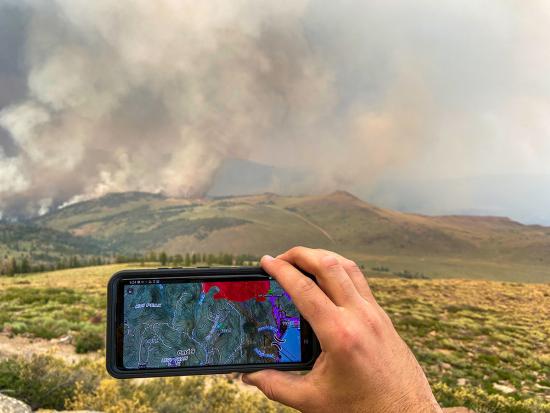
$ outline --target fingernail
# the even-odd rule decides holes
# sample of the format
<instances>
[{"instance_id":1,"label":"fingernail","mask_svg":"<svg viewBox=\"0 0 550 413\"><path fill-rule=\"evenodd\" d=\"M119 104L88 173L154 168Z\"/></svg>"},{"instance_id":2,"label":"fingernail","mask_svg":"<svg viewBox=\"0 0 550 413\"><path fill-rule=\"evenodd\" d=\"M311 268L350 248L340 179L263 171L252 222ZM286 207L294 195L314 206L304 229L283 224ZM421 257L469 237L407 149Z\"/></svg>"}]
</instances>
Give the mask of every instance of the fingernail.
<instances>
[{"instance_id":1,"label":"fingernail","mask_svg":"<svg viewBox=\"0 0 550 413\"><path fill-rule=\"evenodd\" d=\"M247 374L243 374L241 377L241 380L246 384L250 384L249 378Z\"/></svg>"},{"instance_id":2,"label":"fingernail","mask_svg":"<svg viewBox=\"0 0 550 413\"><path fill-rule=\"evenodd\" d=\"M264 255L262 258L262 260L264 260L268 262L274 260L274 258L270 255Z\"/></svg>"}]
</instances>

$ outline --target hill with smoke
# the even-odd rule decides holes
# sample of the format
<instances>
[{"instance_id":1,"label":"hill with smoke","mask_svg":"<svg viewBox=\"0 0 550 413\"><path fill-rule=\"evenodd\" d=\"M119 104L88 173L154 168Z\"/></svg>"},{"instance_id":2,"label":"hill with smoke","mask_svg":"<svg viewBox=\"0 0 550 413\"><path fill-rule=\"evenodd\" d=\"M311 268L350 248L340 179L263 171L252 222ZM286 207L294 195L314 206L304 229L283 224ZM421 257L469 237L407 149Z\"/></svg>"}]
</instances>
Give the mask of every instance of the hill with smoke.
<instances>
[{"instance_id":1,"label":"hill with smoke","mask_svg":"<svg viewBox=\"0 0 550 413\"><path fill-rule=\"evenodd\" d=\"M3 216L39 215L55 207L119 191L139 190L193 198L208 193L216 173L226 159L240 158L284 168L300 168L300 179L272 190L311 193L360 187L367 197L381 180L399 177L459 177L491 173L550 173L550 140L547 114L550 107L549 60L546 43L550 33L548 3L534 1L528 5L491 1L483 6L472 0L456 6L433 1L380 3L305 1L282 2L269 0L260 5L250 0L227 1L93 1L57 0L48 2L0 0L0 51L0 210Z\"/></svg>"}]
</instances>

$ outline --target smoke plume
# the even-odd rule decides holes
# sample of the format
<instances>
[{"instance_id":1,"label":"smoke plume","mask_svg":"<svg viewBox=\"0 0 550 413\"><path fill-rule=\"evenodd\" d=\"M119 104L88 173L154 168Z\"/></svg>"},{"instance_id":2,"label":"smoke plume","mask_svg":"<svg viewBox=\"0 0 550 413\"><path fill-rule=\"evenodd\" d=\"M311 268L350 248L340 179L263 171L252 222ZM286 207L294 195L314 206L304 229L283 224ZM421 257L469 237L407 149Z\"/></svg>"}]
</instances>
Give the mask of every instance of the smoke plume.
<instances>
[{"instance_id":1,"label":"smoke plume","mask_svg":"<svg viewBox=\"0 0 550 413\"><path fill-rule=\"evenodd\" d=\"M471 0L455 4L435 1L357 2L217 0L202 1L174 0L63 0L11 2L0 0L0 10L15 10L25 17L17 28L24 40L9 47L24 50L24 67L18 74L26 84L12 93L0 113L0 125L5 136L0 135L0 209L6 214L38 214L60 205L116 191L141 190L188 197L201 196L208 191L215 173L226 158L240 158L303 170L305 178L292 191L320 191L361 186L368 195L371 184L382 177L465 176L475 174L511 172L550 173L550 81L550 55L546 43L550 35L550 8L547 2L480 2ZM7 97L6 83L0 62L0 86Z\"/></svg>"}]
</instances>

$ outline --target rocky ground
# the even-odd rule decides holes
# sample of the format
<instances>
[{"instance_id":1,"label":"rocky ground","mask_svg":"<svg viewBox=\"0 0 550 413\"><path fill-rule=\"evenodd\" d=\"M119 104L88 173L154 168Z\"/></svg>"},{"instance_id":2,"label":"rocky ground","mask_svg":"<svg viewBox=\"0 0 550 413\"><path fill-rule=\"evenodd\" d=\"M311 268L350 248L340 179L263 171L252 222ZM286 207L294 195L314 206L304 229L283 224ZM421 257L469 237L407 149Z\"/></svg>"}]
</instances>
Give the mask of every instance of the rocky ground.
<instances>
[{"instance_id":1,"label":"rocky ground","mask_svg":"<svg viewBox=\"0 0 550 413\"><path fill-rule=\"evenodd\" d=\"M30 407L24 403L20 401L10 397L0 394L0 413L31 413L32 411ZM102 413L100 412L78 410L80 411L65 411L43 410L38 410L37 413ZM475 413L468 409L461 407L451 408L443 409L444 413Z\"/></svg>"}]
</instances>

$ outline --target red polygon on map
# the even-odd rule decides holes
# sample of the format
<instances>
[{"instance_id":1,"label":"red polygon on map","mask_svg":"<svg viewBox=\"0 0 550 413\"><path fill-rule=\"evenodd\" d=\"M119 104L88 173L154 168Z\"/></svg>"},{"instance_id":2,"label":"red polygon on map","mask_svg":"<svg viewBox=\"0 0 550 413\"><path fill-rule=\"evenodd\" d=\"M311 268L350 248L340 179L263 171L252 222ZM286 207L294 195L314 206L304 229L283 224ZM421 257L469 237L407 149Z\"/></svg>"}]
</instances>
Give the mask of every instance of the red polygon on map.
<instances>
[{"instance_id":1,"label":"red polygon on map","mask_svg":"<svg viewBox=\"0 0 550 413\"><path fill-rule=\"evenodd\" d=\"M268 280L261 280L257 281L229 281L207 282L202 282L202 292L207 293L214 285L220 290L212 297L215 299L225 299L238 302L246 301L254 298L258 301L265 301L265 296L268 292L270 288L270 284Z\"/></svg>"}]
</instances>

